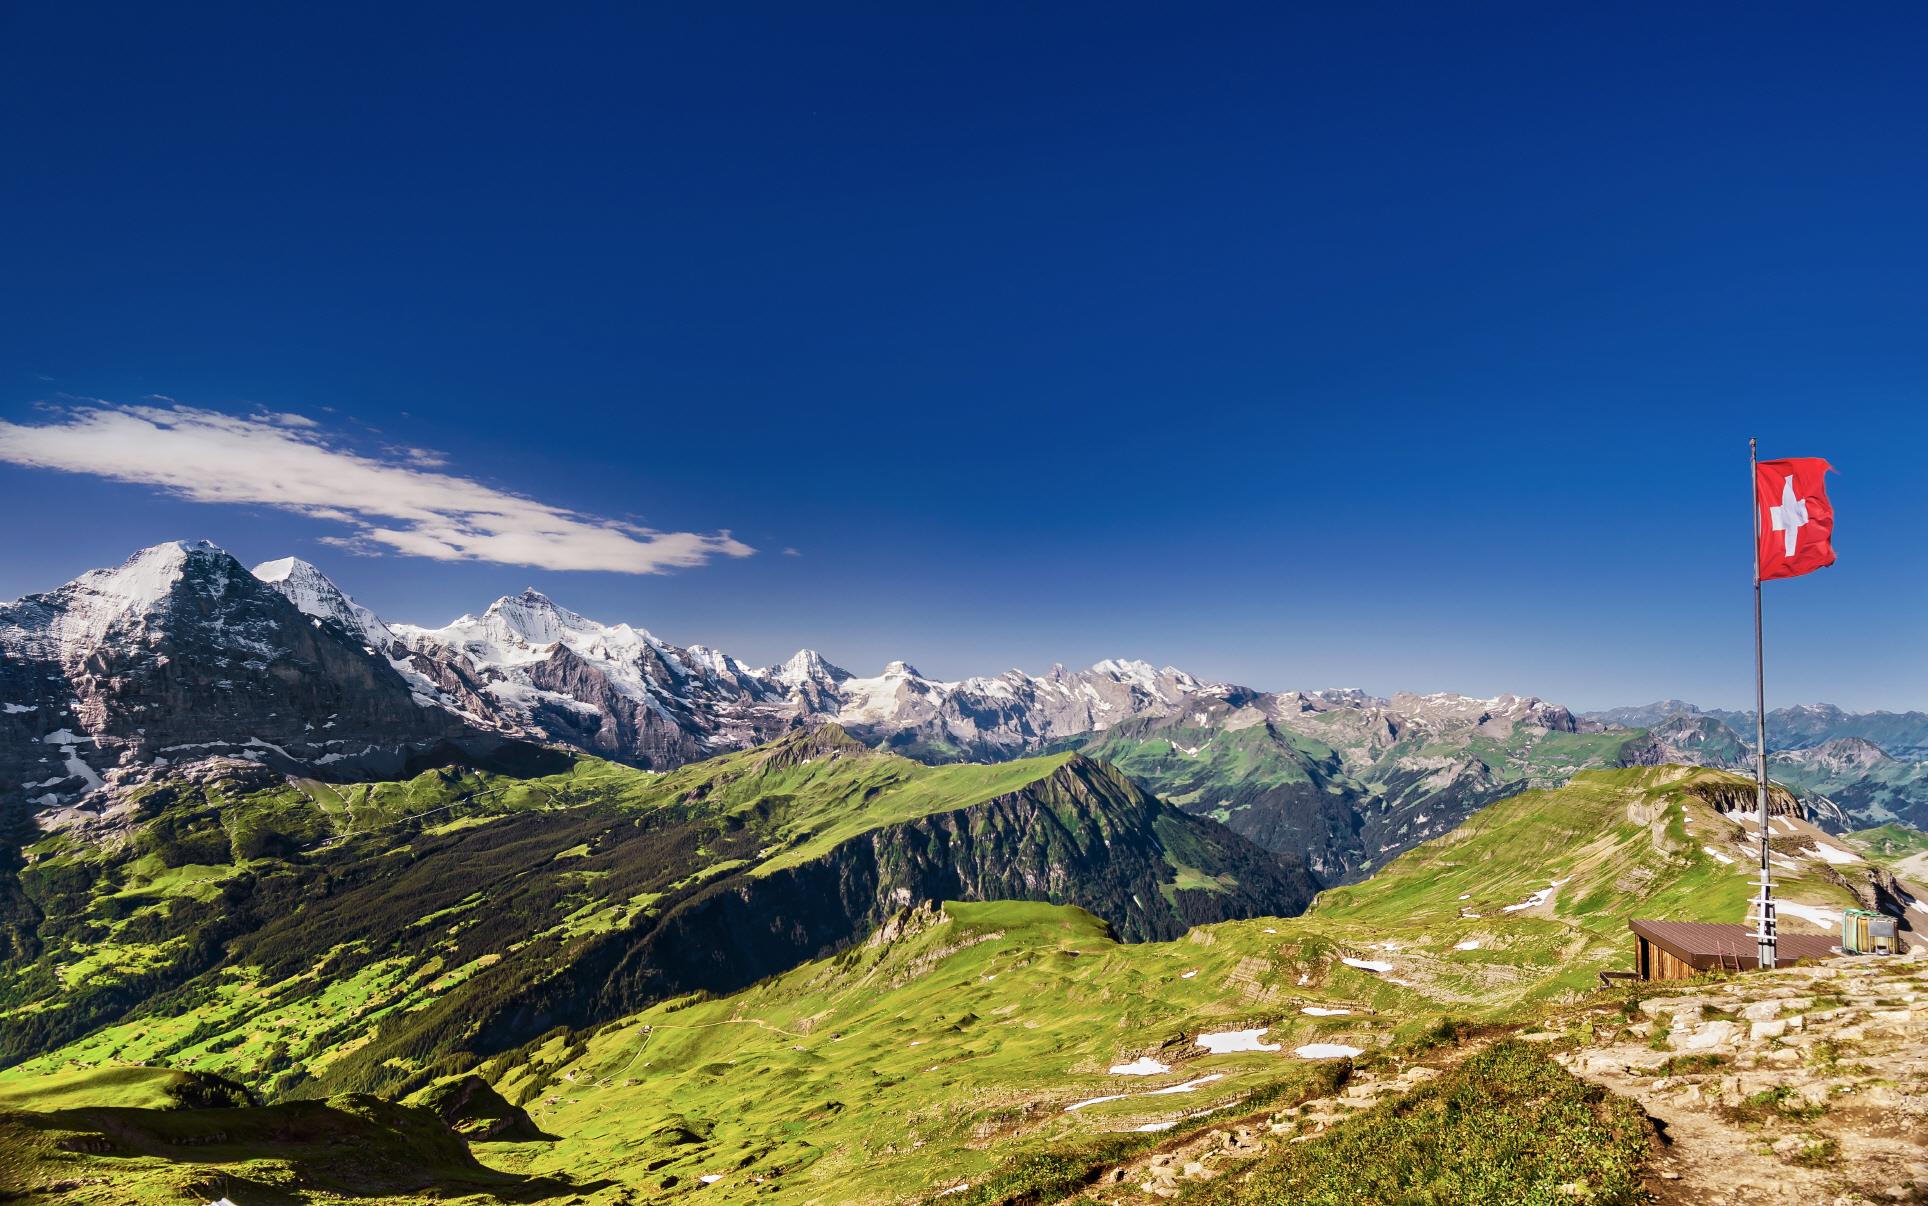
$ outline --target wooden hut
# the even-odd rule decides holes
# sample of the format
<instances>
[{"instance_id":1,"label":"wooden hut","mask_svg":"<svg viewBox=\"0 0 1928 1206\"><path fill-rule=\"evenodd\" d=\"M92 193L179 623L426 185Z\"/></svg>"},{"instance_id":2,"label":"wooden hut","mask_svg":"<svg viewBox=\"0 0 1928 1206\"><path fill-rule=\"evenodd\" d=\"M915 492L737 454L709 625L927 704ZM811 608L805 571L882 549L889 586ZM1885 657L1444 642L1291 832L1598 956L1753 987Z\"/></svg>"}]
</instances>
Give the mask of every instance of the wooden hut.
<instances>
[{"instance_id":1,"label":"wooden hut","mask_svg":"<svg viewBox=\"0 0 1928 1206\"><path fill-rule=\"evenodd\" d=\"M1633 919L1629 924L1635 938L1634 977L1643 980L1686 979L1713 971L1739 971L1758 967L1757 940L1753 930L1745 925ZM1832 938L1784 933L1777 935L1777 961L1783 965L1826 958L1841 954L1840 947Z\"/></svg>"}]
</instances>

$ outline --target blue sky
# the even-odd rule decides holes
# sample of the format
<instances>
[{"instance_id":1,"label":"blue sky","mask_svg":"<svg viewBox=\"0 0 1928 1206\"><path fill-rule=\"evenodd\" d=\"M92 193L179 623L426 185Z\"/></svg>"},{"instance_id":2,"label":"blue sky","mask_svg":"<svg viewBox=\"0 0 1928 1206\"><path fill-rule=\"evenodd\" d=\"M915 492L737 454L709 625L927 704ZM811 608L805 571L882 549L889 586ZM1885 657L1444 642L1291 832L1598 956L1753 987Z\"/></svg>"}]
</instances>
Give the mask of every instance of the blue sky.
<instances>
[{"instance_id":1,"label":"blue sky","mask_svg":"<svg viewBox=\"0 0 1928 1206\"><path fill-rule=\"evenodd\" d=\"M1922 707L1928 267L1928 17L1900 6L1358 6L860 6L346 7L13 5L0 12L0 281L0 458L0 597L46 588L158 539L207 536L248 560L303 555L388 618L438 623L531 583L584 612L767 662L807 643L862 671L901 656L940 676L1133 655L1259 686L1535 692L1585 707L1678 696L1732 706L1751 692L1743 457L1755 433L1767 455L1827 455L1837 466L1838 566L1769 588L1770 702Z\"/></svg>"}]
</instances>

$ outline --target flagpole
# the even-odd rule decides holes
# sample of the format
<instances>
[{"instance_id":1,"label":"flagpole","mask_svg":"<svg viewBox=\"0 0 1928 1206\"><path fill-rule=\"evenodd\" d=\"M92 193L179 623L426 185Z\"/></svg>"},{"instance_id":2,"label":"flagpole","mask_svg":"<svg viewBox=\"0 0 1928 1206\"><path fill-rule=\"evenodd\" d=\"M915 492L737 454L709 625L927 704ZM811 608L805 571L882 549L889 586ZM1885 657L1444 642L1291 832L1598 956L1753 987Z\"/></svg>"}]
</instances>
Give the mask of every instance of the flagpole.
<instances>
[{"instance_id":1,"label":"flagpole","mask_svg":"<svg viewBox=\"0 0 1928 1206\"><path fill-rule=\"evenodd\" d=\"M1750 492L1751 538L1754 561L1754 634L1756 669L1756 704L1757 726L1756 767L1758 815L1760 830L1760 891L1757 906L1757 952L1759 968L1776 967L1777 936L1770 863L1762 622L1762 593L1760 557L1761 521L1757 464L1757 440L1750 437Z\"/></svg>"}]
</instances>

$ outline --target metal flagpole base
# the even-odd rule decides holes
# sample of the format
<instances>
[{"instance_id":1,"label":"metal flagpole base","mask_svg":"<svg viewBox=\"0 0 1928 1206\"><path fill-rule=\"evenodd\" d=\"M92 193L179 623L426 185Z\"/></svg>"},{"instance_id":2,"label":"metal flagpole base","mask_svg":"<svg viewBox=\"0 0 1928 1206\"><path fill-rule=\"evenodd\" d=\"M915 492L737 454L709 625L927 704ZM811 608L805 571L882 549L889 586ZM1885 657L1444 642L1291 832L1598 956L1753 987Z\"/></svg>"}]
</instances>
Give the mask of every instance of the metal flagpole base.
<instances>
[{"instance_id":1,"label":"metal flagpole base","mask_svg":"<svg viewBox=\"0 0 1928 1206\"><path fill-rule=\"evenodd\" d=\"M1777 966L1777 929L1775 903L1772 896L1772 885L1768 876L1764 874L1758 884L1760 891L1757 901L1757 943L1758 966L1763 969L1771 969Z\"/></svg>"}]
</instances>

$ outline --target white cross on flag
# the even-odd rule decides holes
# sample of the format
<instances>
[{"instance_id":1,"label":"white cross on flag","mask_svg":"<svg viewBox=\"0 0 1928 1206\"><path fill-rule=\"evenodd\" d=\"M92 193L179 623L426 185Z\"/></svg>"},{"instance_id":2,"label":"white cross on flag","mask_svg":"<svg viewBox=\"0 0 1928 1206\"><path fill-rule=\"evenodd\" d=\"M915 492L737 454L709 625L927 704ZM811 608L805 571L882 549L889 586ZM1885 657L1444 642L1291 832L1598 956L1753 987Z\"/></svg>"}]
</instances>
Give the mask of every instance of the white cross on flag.
<instances>
[{"instance_id":1,"label":"white cross on flag","mask_svg":"<svg viewBox=\"0 0 1928 1206\"><path fill-rule=\"evenodd\" d=\"M1822 458L1793 458L1756 462L1758 576L1762 580L1799 576L1833 564L1836 558L1831 543L1833 512L1825 491L1824 476L1832 467Z\"/></svg>"}]
</instances>

